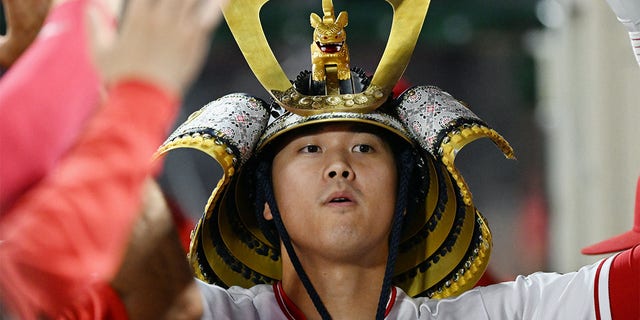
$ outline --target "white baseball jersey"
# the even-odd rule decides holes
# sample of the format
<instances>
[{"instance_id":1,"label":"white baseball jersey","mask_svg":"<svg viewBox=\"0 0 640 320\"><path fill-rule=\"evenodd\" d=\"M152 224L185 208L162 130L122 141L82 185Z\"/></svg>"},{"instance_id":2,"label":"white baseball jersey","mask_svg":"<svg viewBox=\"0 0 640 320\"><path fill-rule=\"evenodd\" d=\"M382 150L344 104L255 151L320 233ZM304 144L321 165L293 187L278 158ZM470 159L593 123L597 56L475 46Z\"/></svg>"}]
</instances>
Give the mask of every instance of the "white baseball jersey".
<instances>
[{"instance_id":1,"label":"white baseball jersey","mask_svg":"<svg viewBox=\"0 0 640 320\"><path fill-rule=\"evenodd\" d=\"M608 291L609 268L613 259L612 257L592 265L586 266L575 272L565 274L551 273L537 273L527 276L520 276L514 281L483 287L475 288L457 297L446 299L411 298L398 288L394 292L386 319L506 319L611 319ZM241 320L264 319L295 319L294 315L271 285L257 285L248 289L237 287L226 289L217 286L199 282L204 305L203 319L236 319Z\"/></svg>"}]
</instances>

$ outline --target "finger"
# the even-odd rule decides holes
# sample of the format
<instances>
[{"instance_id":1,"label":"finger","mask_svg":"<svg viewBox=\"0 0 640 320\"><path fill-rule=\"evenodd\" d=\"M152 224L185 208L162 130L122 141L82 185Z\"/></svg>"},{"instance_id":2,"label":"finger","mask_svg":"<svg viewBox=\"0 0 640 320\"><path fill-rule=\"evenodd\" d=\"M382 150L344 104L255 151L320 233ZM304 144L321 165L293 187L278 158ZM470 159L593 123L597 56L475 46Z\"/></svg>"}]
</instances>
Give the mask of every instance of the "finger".
<instances>
[{"instance_id":1,"label":"finger","mask_svg":"<svg viewBox=\"0 0 640 320\"><path fill-rule=\"evenodd\" d=\"M202 7L200 13L200 22L203 27L207 30L211 30L219 23L222 18L222 9L228 2L228 0L202 0Z\"/></svg>"},{"instance_id":2,"label":"finger","mask_svg":"<svg viewBox=\"0 0 640 320\"><path fill-rule=\"evenodd\" d=\"M153 9L152 0L127 0L125 10L123 14L122 20L125 21L132 19L135 19L136 16L147 13Z\"/></svg>"},{"instance_id":3,"label":"finger","mask_svg":"<svg viewBox=\"0 0 640 320\"><path fill-rule=\"evenodd\" d=\"M198 1L196 0L157 0L156 3L158 10L164 14L171 15L175 20L180 21L185 18L187 12L189 12L189 8L193 7L193 3Z\"/></svg>"},{"instance_id":4,"label":"finger","mask_svg":"<svg viewBox=\"0 0 640 320\"><path fill-rule=\"evenodd\" d=\"M190 24L194 22L194 17L198 15L196 14L200 8L200 0L167 0L165 1L174 2L180 5L172 12L175 14L175 18L176 24L186 23Z\"/></svg>"}]
</instances>

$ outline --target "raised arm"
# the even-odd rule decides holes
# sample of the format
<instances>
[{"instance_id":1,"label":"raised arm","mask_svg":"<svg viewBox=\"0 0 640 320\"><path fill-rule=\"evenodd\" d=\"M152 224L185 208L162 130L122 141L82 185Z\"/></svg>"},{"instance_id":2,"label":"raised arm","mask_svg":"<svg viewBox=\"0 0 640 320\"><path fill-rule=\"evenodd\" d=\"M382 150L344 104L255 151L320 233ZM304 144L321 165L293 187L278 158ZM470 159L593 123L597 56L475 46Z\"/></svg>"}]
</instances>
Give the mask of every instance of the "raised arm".
<instances>
[{"instance_id":1,"label":"raised arm","mask_svg":"<svg viewBox=\"0 0 640 320\"><path fill-rule=\"evenodd\" d=\"M613 319L636 319L640 318L640 243L634 247L618 254L612 264L608 280L608 294L610 302L611 312Z\"/></svg>"},{"instance_id":2,"label":"raised arm","mask_svg":"<svg viewBox=\"0 0 640 320\"><path fill-rule=\"evenodd\" d=\"M99 103L100 79L89 56L84 21L85 1L74 0L62 5L53 5L51 13L47 18L44 29L50 30L47 37L38 37L25 52L21 52L20 59L11 62L11 68L0 80L0 136L3 142L0 146L0 178L2 190L0 194L0 215L9 208L20 194L43 177L70 147ZM42 8L47 1L37 0L5 0L5 6L8 22L19 21L32 27L35 23L23 22L35 20L33 16L27 17L25 12L37 12L42 20L47 12ZM6 41L0 49L0 56L8 54L13 42L20 34L23 42L32 40L25 31L21 33L9 26L9 33L2 41ZM40 9L31 11L30 6Z\"/></svg>"},{"instance_id":3,"label":"raised arm","mask_svg":"<svg viewBox=\"0 0 640 320\"><path fill-rule=\"evenodd\" d=\"M640 2L636 0L607 0L607 2L621 23L627 28L631 42L631 46L639 66L640 66Z\"/></svg>"},{"instance_id":4,"label":"raised arm","mask_svg":"<svg viewBox=\"0 0 640 320\"><path fill-rule=\"evenodd\" d=\"M114 42L96 49L99 65L109 82L108 99L93 117L71 150L52 171L20 197L0 221L0 296L11 311L24 319L32 319L40 316L53 317L71 305L84 303L93 288L104 287L112 280L126 307L131 292L116 278L135 223L138 219L145 180L160 165L149 160L173 122L180 97L198 72L209 44L210 31L219 17L216 0L131 0L118 35ZM101 30L100 24L92 24L92 32ZM176 259L185 258L181 253Z\"/></svg>"}]
</instances>

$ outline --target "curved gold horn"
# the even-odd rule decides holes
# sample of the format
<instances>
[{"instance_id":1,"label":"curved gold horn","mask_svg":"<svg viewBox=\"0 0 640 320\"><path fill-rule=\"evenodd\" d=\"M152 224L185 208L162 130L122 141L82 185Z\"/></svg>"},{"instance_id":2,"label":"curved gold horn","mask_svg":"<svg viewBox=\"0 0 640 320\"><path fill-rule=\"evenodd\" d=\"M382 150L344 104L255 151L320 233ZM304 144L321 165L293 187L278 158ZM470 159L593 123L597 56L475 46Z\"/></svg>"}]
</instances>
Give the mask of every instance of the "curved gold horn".
<instances>
[{"instance_id":1,"label":"curved gold horn","mask_svg":"<svg viewBox=\"0 0 640 320\"><path fill-rule=\"evenodd\" d=\"M291 87L291 83L280 65L276 59L269 45L264 33L259 16L260 8L269 0L230 0L223 10L224 17L236 41L248 64L258 80L268 92L279 91L285 91Z\"/></svg>"},{"instance_id":2,"label":"curved gold horn","mask_svg":"<svg viewBox=\"0 0 640 320\"><path fill-rule=\"evenodd\" d=\"M230 0L223 11L227 23L240 49L257 79L282 107L294 113L304 116L328 112L370 112L376 109L385 102L391 93L393 88L404 72L408 64L418 39L430 2L429 0L385 0L393 7L393 21L388 41L380 62L375 72L371 83L364 92L352 94L339 94L309 96L302 94L295 90L273 53L264 34L260 20L259 14L261 7L269 0ZM323 0L323 4L328 1Z\"/></svg>"},{"instance_id":3,"label":"curved gold horn","mask_svg":"<svg viewBox=\"0 0 640 320\"><path fill-rule=\"evenodd\" d=\"M394 12L392 25L387 45L372 80L371 85L378 87L387 95L391 93L394 86L400 79L409 62L418 39L431 0L386 0L393 8Z\"/></svg>"}]
</instances>

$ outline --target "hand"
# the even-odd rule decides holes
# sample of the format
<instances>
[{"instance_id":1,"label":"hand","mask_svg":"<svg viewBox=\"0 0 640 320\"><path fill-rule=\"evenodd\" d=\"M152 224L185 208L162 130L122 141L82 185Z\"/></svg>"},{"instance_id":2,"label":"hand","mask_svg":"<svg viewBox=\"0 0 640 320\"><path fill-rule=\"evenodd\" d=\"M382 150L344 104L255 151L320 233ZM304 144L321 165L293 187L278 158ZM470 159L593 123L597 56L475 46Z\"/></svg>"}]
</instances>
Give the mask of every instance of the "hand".
<instances>
[{"instance_id":1,"label":"hand","mask_svg":"<svg viewBox=\"0 0 640 320\"><path fill-rule=\"evenodd\" d=\"M51 5L51 0L2 0L7 26L7 34L4 36L0 36L0 67L9 68L28 47L33 42L41 28Z\"/></svg>"},{"instance_id":2,"label":"hand","mask_svg":"<svg viewBox=\"0 0 640 320\"><path fill-rule=\"evenodd\" d=\"M640 32L640 1L634 0L607 0L607 2L613 11L617 16L619 21L627 28L629 32Z\"/></svg>"},{"instance_id":3,"label":"hand","mask_svg":"<svg viewBox=\"0 0 640 320\"><path fill-rule=\"evenodd\" d=\"M178 95L182 94L195 78L203 63L210 44L210 33L221 17L221 10L217 7L224 1L220 0L130 0L123 17L120 32L111 45L103 48L97 48L97 63L107 82L113 82L123 78L134 77L149 80Z\"/></svg>"}]
</instances>

